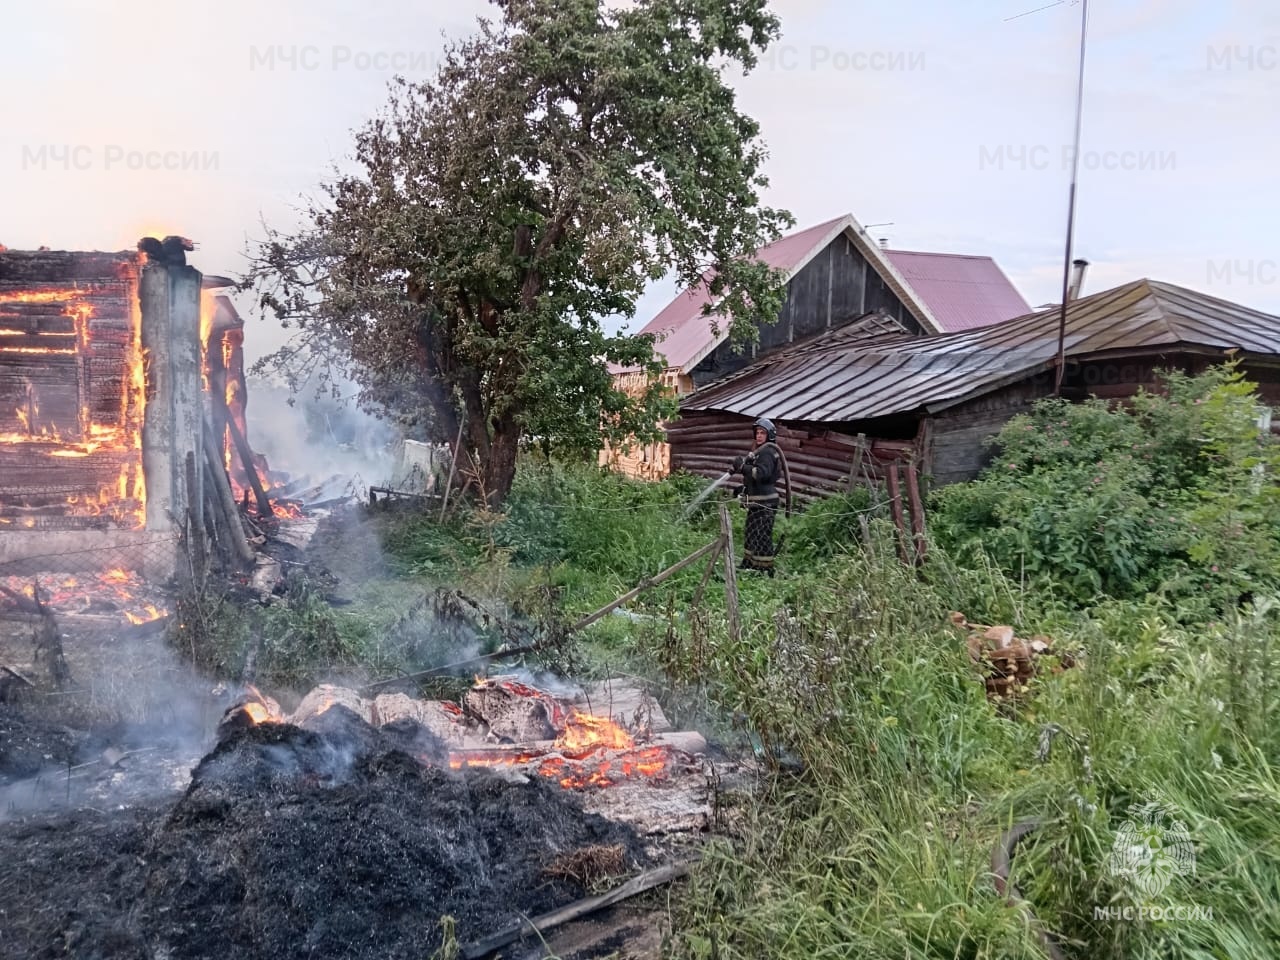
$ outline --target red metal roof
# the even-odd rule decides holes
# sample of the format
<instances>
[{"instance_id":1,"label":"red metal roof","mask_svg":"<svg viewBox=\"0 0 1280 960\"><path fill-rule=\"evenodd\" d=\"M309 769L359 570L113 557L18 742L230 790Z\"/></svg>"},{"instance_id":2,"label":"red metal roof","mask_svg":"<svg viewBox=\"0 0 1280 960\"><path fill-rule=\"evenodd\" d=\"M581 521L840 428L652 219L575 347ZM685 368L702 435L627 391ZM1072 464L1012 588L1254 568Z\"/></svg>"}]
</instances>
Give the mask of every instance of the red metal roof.
<instances>
[{"instance_id":1,"label":"red metal roof","mask_svg":"<svg viewBox=\"0 0 1280 960\"><path fill-rule=\"evenodd\" d=\"M884 253L914 291L928 306L945 332L955 332L988 326L1030 313L1032 309L991 257L888 249Z\"/></svg>"},{"instance_id":2,"label":"red metal roof","mask_svg":"<svg viewBox=\"0 0 1280 960\"><path fill-rule=\"evenodd\" d=\"M924 302L902 278L894 266L851 215L844 215L779 239L759 249L755 254L761 261L787 273L789 279L840 234L849 231L856 245L926 330L942 330ZM704 283L682 292L640 330L638 334L653 334L657 339L655 351L666 358L667 365L687 371L713 350L728 334L725 318L705 315L701 312L711 297ZM619 372L620 368L611 368L612 372Z\"/></svg>"},{"instance_id":3,"label":"red metal roof","mask_svg":"<svg viewBox=\"0 0 1280 960\"><path fill-rule=\"evenodd\" d=\"M734 375L700 389L682 402L681 410L715 410L794 421L852 421L923 410L933 412L1053 366L1056 357L1059 311L1055 308L978 330L916 338L891 334L870 344L865 340L842 342L837 331L809 343L762 358ZM1147 353L1156 354L1199 349L1216 355L1235 348L1252 357L1280 357L1280 318L1181 287L1150 280L1140 280L1074 301L1068 305L1064 354L1076 360Z\"/></svg>"}]
</instances>

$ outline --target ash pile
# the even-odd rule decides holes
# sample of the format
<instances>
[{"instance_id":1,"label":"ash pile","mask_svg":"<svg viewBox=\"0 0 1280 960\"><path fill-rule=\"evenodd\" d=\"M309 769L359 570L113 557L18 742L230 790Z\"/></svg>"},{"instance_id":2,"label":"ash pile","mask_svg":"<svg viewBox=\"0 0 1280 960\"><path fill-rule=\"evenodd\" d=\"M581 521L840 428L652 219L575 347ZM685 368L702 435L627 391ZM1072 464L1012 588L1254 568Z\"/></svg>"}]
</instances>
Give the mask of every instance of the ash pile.
<instances>
[{"instance_id":1,"label":"ash pile","mask_svg":"<svg viewBox=\"0 0 1280 960\"><path fill-rule=\"evenodd\" d=\"M286 723L309 728L326 723L334 708L393 738L422 764L458 772L483 770L520 784L540 780L581 795L583 808L628 824L648 836L701 832L711 826L711 771L706 740L698 732L674 730L657 703L641 687L626 680L609 680L586 687L571 687L554 694L517 675L480 678L456 701L419 700L403 693L374 693L326 684L314 688L289 715L274 700L251 688L242 701L228 710L220 726L221 735L251 726Z\"/></svg>"},{"instance_id":2,"label":"ash pile","mask_svg":"<svg viewBox=\"0 0 1280 960\"><path fill-rule=\"evenodd\" d=\"M129 958L328 957L424 958L441 945L441 917L453 916L460 940L474 939L583 897L585 885L644 865L649 861L634 830L583 810L579 794L546 777L513 778L485 770L458 771L423 759L447 756L448 745L428 728L406 717L376 726L345 705L334 703L298 724L287 722L224 722L218 743L200 762L177 803L133 806L116 811L90 809L0 825L0 956Z\"/></svg>"},{"instance_id":3,"label":"ash pile","mask_svg":"<svg viewBox=\"0 0 1280 960\"><path fill-rule=\"evenodd\" d=\"M276 700L249 686L222 714L212 747L200 758L180 791L159 799L118 793L88 793L74 809L59 805L0 822L0 956L138 958L425 958L443 945L446 916L465 957L490 956L489 942L513 956L522 922L571 912L600 890L660 875L675 878L670 862L710 824L711 792L706 742L696 733L675 730L639 686L613 681L553 694L521 676L480 678L455 701L436 701L329 685L316 686L287 713ZM152 778L160 767L143 768L141 752L116 763L111 781ZM51 744L70 756L72 745L29 728L23 736L36 752ZM654 927L651 915L632 916L636 930ZM45 791L60 791L62 780L47 772Z\"/></svg>"}]
</instances>

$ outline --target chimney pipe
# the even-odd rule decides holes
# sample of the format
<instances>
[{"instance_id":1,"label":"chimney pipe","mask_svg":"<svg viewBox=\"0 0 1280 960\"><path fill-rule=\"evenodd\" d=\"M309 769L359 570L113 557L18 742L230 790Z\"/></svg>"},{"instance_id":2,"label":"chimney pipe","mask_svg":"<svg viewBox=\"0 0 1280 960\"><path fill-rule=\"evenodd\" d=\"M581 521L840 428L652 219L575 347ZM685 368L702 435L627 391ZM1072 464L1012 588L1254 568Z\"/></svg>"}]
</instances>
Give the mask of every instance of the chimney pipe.
<instances>
[{"instance_id":1,"label":"chimney pipe","mask_svg":"<svg viewBox=\"0 0 1280 960\"><path fill-rule=\"evenodd\" d=\"M879 238L879 244L882 249L888 249L889 239L881 237L883 238Z\"/></svg>"},{"instance_id":2,"label":"chimney pipe","mask_svg":"<svg viewBox=\"0 0 1280 960\"><path fill-rule=\"evenodd\" d=\"M1086 272L1089 262L1083 259L1076 259L1072 261L1072 274L1067 297L1068 301L1075 301L1080 295Z\"/></svg>"}]
</instances>

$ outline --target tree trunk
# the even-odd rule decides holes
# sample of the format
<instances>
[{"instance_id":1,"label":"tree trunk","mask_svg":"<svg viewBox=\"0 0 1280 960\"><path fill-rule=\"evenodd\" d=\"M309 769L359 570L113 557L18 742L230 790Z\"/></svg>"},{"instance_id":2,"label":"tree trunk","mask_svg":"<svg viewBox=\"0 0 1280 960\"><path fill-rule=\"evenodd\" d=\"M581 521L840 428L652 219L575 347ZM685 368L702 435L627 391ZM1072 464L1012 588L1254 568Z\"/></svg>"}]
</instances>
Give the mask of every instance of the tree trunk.
<instances>
[{"instance_id":1,"label":"tree trunk","mask_svg":"<svg viewBox=\"0 0 1280 960\"><path fill-rule=\"evenodd\" d=\"M485 490L491 510L500 508L510 494L514 480L521 429L508 417L499 421L490 440L488 457L483 466L485 482Z\"/></svg>"}]
</instances>

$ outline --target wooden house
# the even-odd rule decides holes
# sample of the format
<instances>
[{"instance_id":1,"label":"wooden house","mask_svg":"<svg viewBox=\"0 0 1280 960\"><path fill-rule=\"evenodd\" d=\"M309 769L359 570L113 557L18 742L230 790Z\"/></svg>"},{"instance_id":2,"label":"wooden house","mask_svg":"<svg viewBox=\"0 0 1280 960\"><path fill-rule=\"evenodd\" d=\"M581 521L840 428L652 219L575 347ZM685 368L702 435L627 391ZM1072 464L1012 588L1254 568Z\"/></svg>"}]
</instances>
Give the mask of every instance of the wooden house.
<instances>
[{"instance_id":1,"label":"wooden house","mask_svg":"<svg viewBox=\"0 0 1280 960\"><path fill-rule=\"evenodd\" d=\"M1060 313L1056 307L996 325L954 333L917 336L906 330L875 332L863 320L761 359L683 399L679 420L666 425L672 468L719 477L732 457L750 446L752 421L761 414L774 419L791 471L795 495L803 500L847 488L854 473L881 476L887 464L905 460L936 485L973 478L991 458L983 442L1014 416L1054 392ZM1235 356L1268 404L1280 406L1280 318L1175 285L1144 279L1069 302L1065 327L1063 397L1080 400L1090 395L1119 400L1156 383L1158 370L1174 368L1193 373Z\"/></svg>"},{"instance_id":2,"label":"wooden house","mask_svg":"<svg viewBox=\"0 0 1280 960\"><path fill-rule=\"evenodd\" d=\"M682 397L776 352L874 316L880 327L918 336L988 326L1028 312L1030 307L991 258L884 249L848 214L779 239L757 251L757 258L787 274L786 299L776 322L759 327L759 340L744 352L729 343L725 320L703 312L711 298L705 285L684 291L639 331L656 337L656 351L666 359L663 381L677 396ZM600 460L635 477L661 478L671 467L667 443L605 448ZM623 390L638 392L649 383L643 370L613 369L615 383Z\"/></svg>"}]
</instances>

